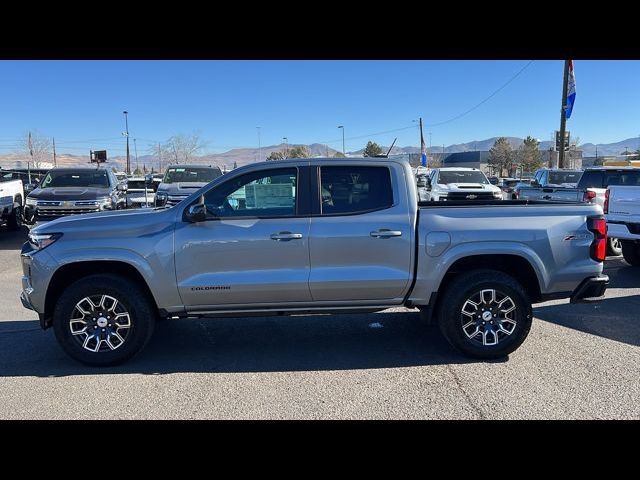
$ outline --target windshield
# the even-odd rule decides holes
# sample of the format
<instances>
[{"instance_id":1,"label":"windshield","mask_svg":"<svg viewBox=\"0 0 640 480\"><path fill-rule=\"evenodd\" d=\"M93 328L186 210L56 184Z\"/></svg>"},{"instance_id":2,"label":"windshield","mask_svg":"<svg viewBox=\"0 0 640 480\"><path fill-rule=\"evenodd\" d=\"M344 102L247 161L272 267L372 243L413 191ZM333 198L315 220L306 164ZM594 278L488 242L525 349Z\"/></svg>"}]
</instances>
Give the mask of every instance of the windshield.
<instances>
[{"instance_id":1,"label":"windshield","mask_svg":"<svg viewBox=\"0 0 640 480\"><path fill-rule=\"evenodd\" d=\"M133 181L129 180L127 183L127 188L130 189L138 189L143 190L145 189L145 182L144 180L140 181ZM151 187L146 187L147 189L151 190Z\"/></svg>"},{"instance_id":2,"label":"windshield","mask_svg":"<svg viewBox=\"0 0 640 480\"><path fill-rule=\"evenodd\" d=\"M484 174L479 171L440 171L438 179L438 184L465 183L474 183L489 184L489 182Z\"/></svg>"},{"instance_id":3,"label":"windshield","mask_svg":"<svg viewBox=\"0 0 640 480\"><path fill-rule=\"evenodd\" d=\"M178 167L168 169L164 176L163 183L195 182L207 183L222 175L221 174L220 170L216 168Z\"/></svg>"},{"instance_id":4,"label":"windshield","mask_svg":"<svg viewBox=\"0 0 640 480\"><path fill-rule=\"evenodd\" d=\"M565 171L563 172L549 172L549 176L548 183L557 185L565 183L577 183L582 175L582 171Z\"/></svg>"},{"instance_id":5,"label":"windshield","mask_svg":"<svg viewBox=\"0 0 640 480\"><path fill-rule=\"evenodd\" d=\"M107 172L103 170L87 171L62 170L58 171L53 171L48 173L40 185L41 188L56 187L86 187L109 188L109 182Z\"/></svg>"}]
</instances>

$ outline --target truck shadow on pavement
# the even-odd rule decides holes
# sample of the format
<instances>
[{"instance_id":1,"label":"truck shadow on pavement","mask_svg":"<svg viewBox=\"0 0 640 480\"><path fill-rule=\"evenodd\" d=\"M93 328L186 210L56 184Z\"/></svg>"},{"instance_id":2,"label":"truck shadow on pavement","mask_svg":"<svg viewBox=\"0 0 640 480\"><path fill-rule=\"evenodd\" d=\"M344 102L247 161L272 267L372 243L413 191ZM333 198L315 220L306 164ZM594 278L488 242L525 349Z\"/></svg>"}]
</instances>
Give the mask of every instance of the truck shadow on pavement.
<instances>
[{"instance_id":1,"label":"truck shadow on pavement","mask_svg":"<svg viewBox=\"0 0 640 480\"><path fill-rule=\"evenodd\" d=\"M534 309L534 317L541 320L624 343L640 346L640 295L610 298L596 304L564 304L539 307Z\"/></svg>"},{"instance_id":2,"label":"truck shadow on pavement","mask_svg":"<svg viewBox=\"0 0 640 480\"><path fill-rule=\"evenodd\" d=\"M9 230L6 226L0 226L0 250L8 250L17 251L18 255L22 247L23 243L28 240L28 236L29 230L26 226L22 226L19 230L13 231Z\"/></svg>"},{"instance_id":3,"label":"truck shadow on pavement","mask_svg":"<svg viewBox=\"0 0 640 480\"><path fill-rule=\"evenodd\" d=\"M602 302L593 304L567 304L551 305L534 308L534 316L538 319L613 340L633 345L640 346L640 295L612 297L606 298L611 293L605 293L605 298ZM620 257L609 257L605 264L604 273L610 275L609 289L637 289L640 285L640 269L630 266Z\"/></svg>"},{"instance_id":4,"label":"truck shadow on pavement","mask_svg":"<svg viewBox=\"0 0 640 480\"><path fill-rule=\"evenodd\" d=\"M452 350L436 326L423 326L414 312L390 312L370 315L244 318L170 320L159 322L150 343L140 355L121 366L102 368L84 366L67 357L58 346L52 330L41 331L36 321L0 322L0 376L26 376L53 377L73 375L115 374L164 374L182 372L210 373L317 371L405 367L474 362Z\"/></svg>"}]
</instances>

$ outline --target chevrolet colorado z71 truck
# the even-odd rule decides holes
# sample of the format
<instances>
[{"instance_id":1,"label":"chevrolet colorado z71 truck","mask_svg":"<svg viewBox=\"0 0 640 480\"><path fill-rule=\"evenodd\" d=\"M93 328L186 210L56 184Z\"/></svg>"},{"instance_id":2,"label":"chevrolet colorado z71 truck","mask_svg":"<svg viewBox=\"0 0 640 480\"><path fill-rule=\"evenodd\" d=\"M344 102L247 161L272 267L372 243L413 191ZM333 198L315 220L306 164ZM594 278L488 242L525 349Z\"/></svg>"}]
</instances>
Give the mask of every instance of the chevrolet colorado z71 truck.
<instances>
[{"instance_id":1,"label":"chevrolet colorado z71 truck","mask_svg":"<svg viewBox=\"0 0 640 480\"><path fill-rule=\"evenodd\" d=\"M60 345L72 357L87 364L108 365L124 362L146 346L158 317L198 317L373 312L397 306L418 307L424 320L437 319L444 335L461 353L478 358L500 358L514 351L525 339L532 324L532 304L553 298L569 298L574 302L603 295L609 278L602 274L606 240L606 226L601 207L595 205L533 204L523 201L418 202L414 175L407 161L372 158L318 158L256 163L234 170L208 184L171 208L117 211L62 218L33 229L21 252L23 271L23 305L38 312L42 328L53 327Z\"/></svg>"}]
</instances>

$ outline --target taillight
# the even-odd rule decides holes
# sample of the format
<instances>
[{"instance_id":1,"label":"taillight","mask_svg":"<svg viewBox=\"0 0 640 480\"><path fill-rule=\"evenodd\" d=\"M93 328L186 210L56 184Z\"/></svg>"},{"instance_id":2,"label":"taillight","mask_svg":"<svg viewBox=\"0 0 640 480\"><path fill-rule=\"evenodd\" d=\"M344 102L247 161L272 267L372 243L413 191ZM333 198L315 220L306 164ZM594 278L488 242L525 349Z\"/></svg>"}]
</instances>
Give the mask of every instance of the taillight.
<instances>
[{"instance_id":1,"label":"taillight","mask_svg":"<svg viewBox=\"0 0 640 480\"><path fill-rule=\"evenodd\" d=\"M605 193L603 208L605 214L608 214L609 202L609 189L607 189Z\"/></svg>"},{"instance_id":2,"label":"taillight","mask_svg":"<svg viewBox=\"0 0 640 480\"><path fill-rule=\"evenodd\" d=\"M595 238L590 247L590 257L595 260L601 262L605 260L606 256L607 230L606 220L601 216L587 217L587 228L595 234Z\"/></svg>"},{"instance_id":3,"label":"taillight","mask_svg":"<svg viewBox=\"0 0 640 480\"><path fill-rule=\"evenodd\" d=\"M594 200L596 196L596 193L593 191L585 191L583 195L583 201L589 203L593 203Z\"/></svg>"}]
</instances>

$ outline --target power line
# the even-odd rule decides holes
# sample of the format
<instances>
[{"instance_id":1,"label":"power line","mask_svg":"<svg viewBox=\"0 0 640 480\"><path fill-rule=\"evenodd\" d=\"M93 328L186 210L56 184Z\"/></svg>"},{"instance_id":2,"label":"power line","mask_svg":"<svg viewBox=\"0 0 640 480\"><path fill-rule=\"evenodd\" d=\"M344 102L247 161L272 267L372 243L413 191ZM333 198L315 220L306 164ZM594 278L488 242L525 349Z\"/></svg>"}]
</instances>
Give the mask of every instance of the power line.
<instances>
[{"instance_id":1,"label":"power line","mask_svg":"<svg viewBox=\"0 0 640 480\"><path fill-rule=\"evenodd\" d=\"M495 91L483 100L477 104L466 111L456 116L442 122L434 123L430 124L426 124L426 126L430 127L438 126L446 124L463 117L485 103L493 97L507 86L513 81L527 68L535 61L531 60L521 69L512 77L505 83Z\"/></svg>"}]
</instances>

